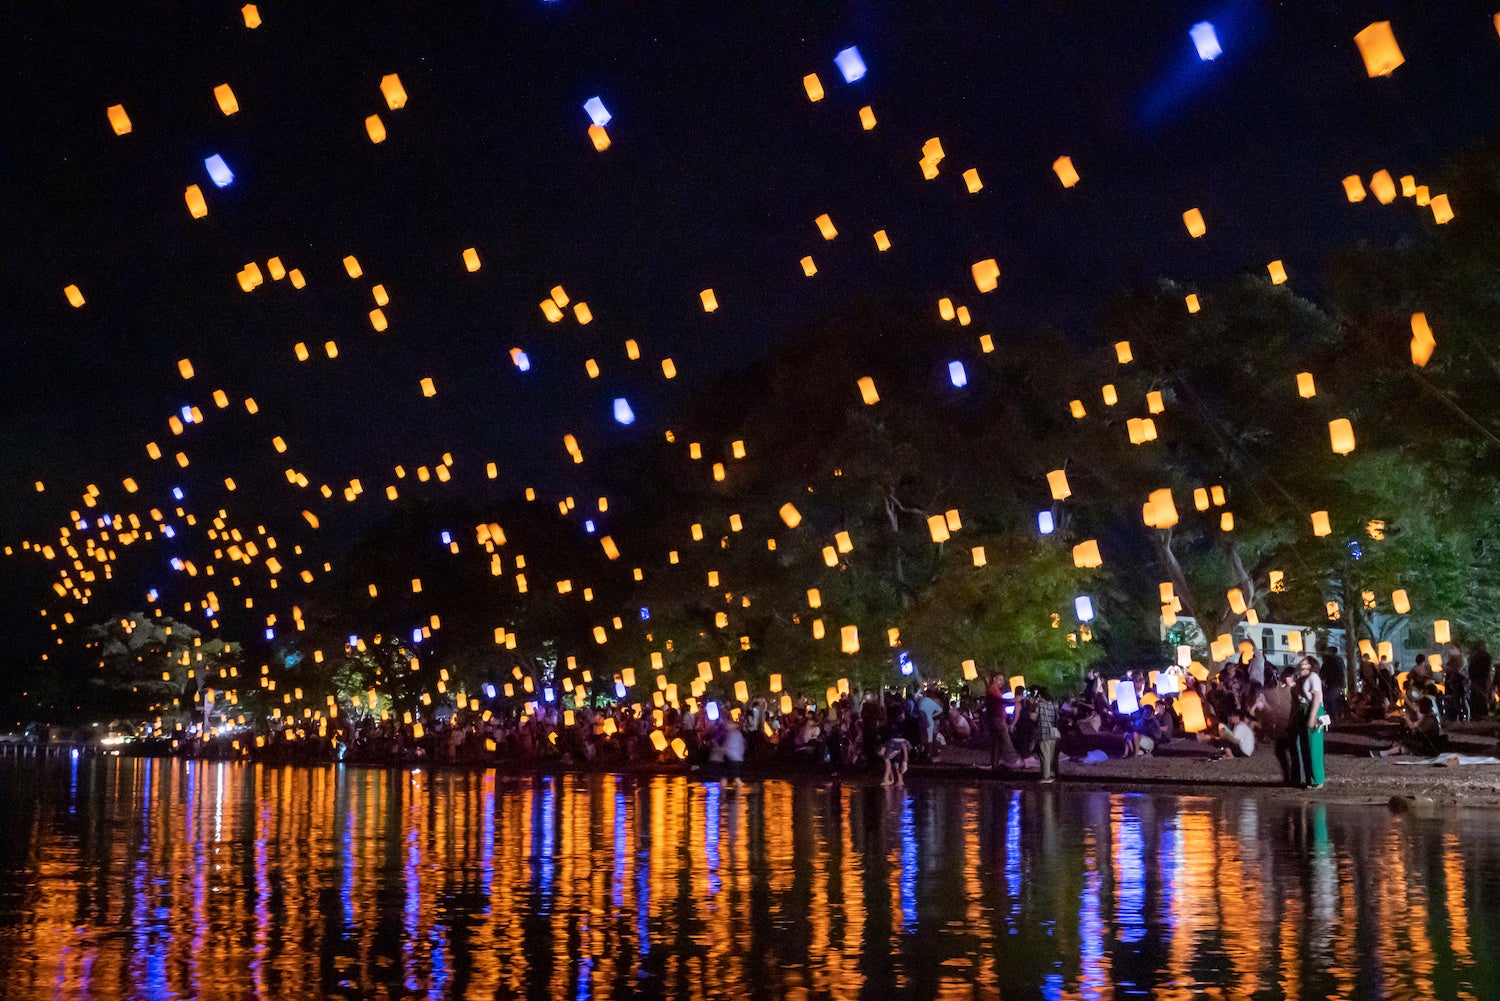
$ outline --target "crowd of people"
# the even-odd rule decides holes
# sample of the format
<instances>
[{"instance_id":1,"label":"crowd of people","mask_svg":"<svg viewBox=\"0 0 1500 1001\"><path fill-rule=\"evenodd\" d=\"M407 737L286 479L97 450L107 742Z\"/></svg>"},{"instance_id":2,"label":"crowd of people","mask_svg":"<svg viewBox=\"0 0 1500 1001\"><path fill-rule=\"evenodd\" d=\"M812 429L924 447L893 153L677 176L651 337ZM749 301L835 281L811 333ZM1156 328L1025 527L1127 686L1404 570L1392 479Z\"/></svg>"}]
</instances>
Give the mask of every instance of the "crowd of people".
<instances>
[{"instance_id":1,"label":"crowd of people","mask_svg":"<svg viewBox=\"0 0 1500 1001\"><path fill-rule=\"evenodd\" d=\"M1248 642L1236 658L1211 670L1132 671L1110 683L1091 671L1076 696L1056 700L1047 688L995 675L981 693L949 693L939 686L844 695L831 704L797 700L755 699L743 705L694 700L682 708L537 706L530 713L515 704L406 722L392 716L290 721L260 733L231 729L173 745L206 756L312 763L332 760L379 765L422 763L532 767L556 763L616 769L678 761L740 783L744 763L780 771L879 771L886 783L901 783L909 764L939 762L950 747L987 748L990 768L1008 771L1036 769L1042 782L1054 782L1060 757L1083 760L1151 756L1173 742L1191 742L1203 757L1254 756L1257 746L1272 745L1286 783L1316 788L1324 783L1323 737L1332 723L1384 721L1395 725L1399 739L1374 754L1434 756L1445 748L1444 722L1492 712L1496 696L1491 657L1481 642L1467 656L1452 646L1439 670L1425 657L1399 674L1388 661L1361 660L1352 693L1347 695L1345 663L1332 648L1283 669L1272 668Z\"/></svg>"}]
</instances>

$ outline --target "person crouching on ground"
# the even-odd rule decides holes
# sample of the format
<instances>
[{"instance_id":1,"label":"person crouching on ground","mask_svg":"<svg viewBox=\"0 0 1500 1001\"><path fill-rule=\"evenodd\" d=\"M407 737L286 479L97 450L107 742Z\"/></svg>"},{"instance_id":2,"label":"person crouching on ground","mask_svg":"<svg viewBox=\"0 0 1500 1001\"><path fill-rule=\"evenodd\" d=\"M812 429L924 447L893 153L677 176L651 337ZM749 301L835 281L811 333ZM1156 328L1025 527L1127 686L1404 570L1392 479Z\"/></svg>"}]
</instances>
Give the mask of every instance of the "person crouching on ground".
<instances>
[{"instance_id":1,"label":"person crouching on ground","mask_svg":"<svg viewBox=\"0 0 1500 1001\"><path fill-rule=\"evenodd\" d=\"M882 744L878 753L884 767L882 785L902 784L910 760L912 745L904 738L893 735Z\"/></svg>"}]
</instances>

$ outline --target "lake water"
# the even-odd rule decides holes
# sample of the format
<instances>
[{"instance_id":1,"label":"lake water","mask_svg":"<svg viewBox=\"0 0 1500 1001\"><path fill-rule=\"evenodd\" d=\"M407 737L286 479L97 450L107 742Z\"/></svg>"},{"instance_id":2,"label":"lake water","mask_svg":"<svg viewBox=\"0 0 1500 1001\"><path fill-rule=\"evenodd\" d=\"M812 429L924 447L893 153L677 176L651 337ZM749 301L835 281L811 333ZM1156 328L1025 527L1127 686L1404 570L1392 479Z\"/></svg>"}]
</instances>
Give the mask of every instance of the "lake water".
<instances>
[{"instance_id":1,"label":"lake water","mask_svg":"<svg viewBox=\"0 0 1500 1001\"><path fill-rule=\"evenodd\" d=\"M810 781L760 783L740 795L686 779L603 775L512 778L481 772L392 772L345 767L295 768L163 760L61 758L46 764L0 762L0 998L418 998L1318 998L1500 998L1500 815L1470 810L1425 820L1375 807L1239 795L1205 797L917 782L904 789Z\"/></svg>"}]
</instances>

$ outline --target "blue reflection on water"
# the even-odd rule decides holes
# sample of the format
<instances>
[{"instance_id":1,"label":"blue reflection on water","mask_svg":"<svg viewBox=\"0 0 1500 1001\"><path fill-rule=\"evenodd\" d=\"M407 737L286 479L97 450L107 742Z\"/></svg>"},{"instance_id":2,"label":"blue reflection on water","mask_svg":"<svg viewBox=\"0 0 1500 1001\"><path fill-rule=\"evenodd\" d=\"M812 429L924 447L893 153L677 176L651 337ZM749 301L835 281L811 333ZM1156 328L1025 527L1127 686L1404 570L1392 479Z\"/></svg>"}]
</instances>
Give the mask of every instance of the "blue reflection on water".
<instances>
[{"instance_id":1,"label":"blue reflection on water","mask_svg":"<svg viewBox=\"0 0 1500 1001\"><path fill-rule=\"evenodd\" d=\"M719 843L720 831L720 820L719 813L721 797L721 788L716 784L708 784L705 802L705 860L707 868L708 895L715 896L723 886L719 873L720 863Z\"/></svg>"},{"instance_id":2,"label":"blue reflection on water","mask_svg":"<svg viewBox=\"0 0 1500 1001\"><path fill-rule=\"evenodd\" d=\"M917 919L916 894L918 845L916 837L912 795L906 792L903 799L900 824L900 836L902 848L902 865L899 883L903 930L909 930L915 926Z\"/></svg>"},{"instance_id":3,"label":"blue reflection on water","mask_svg":"<svg viewBox=\"0 0 1500 1001\"><path fill-rule=\"evenodd\" d=\"M1117 888L1116 922L1119 929L1119 941L1126 943L1140 942L1145 936L1146 864L1145 841L1140 818L1137 814L1126 814L1122 812L1118 824L1119 849L1115 877Z\"/></svg>"},{"instance_id":4,"label":"blue reflection on water","mask_svg":"<svg viewBox=\"0 0 1500 1001\"><path fill-rule=\"evenodd\" d=\"M540 822L534 826L533 864L537 872L537 886L540 896L539 913L546 914L551 912L553 904L551 891L555 873L555 801L556 795L555 780L549 776L542 779L543 793L539 800Z\"/></svg>"},{"instance_id":5,"label":"blue reflection on water","mask_svg":"<svg viewBox=\"0 0 1500 1001\"><path fill-rule=\"evenodd\" d=\"M627 862L627 801L622 786L624 781L617 776L614 803L614 864L611 887L611 901L614 907L619 908L624 907L624 886Z\"/></svg>"}]
</instances>

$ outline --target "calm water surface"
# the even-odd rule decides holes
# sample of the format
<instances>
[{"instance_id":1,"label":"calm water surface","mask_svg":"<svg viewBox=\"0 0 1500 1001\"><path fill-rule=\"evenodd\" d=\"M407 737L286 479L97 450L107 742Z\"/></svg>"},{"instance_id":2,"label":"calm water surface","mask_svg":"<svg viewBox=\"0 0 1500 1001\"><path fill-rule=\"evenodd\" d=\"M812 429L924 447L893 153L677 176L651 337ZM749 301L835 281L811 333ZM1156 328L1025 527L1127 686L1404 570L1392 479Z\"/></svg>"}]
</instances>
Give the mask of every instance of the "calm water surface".
<instances>
[{"instance_id":1,"label":"calm water surface","mask_svg":"<svg viewBox=\"0 0 1500 1001\"><path fill-rule=\"evenodd\" d=\"M1422 820L1371 807L1276 801L1251 795L1207 798L930 783L905 788L771 781L738 795L680 778L581 776L529 778L122 759L61 761L0 765L0 998L291 999L306 997L525 998L1473 998L1500 998L1500 816L1472 810Z\"/></svg>"}]
</instances>

